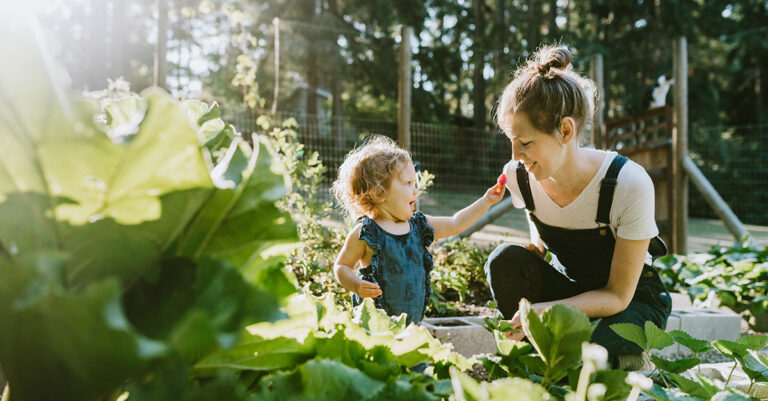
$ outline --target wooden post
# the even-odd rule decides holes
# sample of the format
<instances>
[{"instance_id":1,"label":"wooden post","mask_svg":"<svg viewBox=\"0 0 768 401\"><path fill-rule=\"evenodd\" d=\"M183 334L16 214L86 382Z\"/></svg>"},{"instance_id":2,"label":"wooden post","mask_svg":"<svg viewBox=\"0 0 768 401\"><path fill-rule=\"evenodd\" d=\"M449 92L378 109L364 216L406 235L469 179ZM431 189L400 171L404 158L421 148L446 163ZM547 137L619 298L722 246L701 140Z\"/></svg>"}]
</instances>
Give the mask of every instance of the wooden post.
<instances>
[{"instance_id":1,"label":"wooden post","mask_svg":"<svg viewBox=\"0 0 768 401\"><path fill-rule=\"evenodd\" d=\"M595 114L593 121L593 126L591 131L592 135L591 141L596 149L600 149L604 148L605 126L604 116L605 102L604 77L603 54L596 54L592 56L591 67L591 71L590 75L596 84L596 89L595 99L596 103L594 108Z\"/></svg>"},{"instance_id":2,"label":"wooden post","mask_svg":"<svg viewBox=\"0 0 768 401\"><path fill-rule=\"evenodd\" d=\"M687 42L685 37L679 37L673 42L674 58L673 66L674 76L675 128L673 134L673 151L674 155L673 174L674 185L673 202L673 238L672 251L678 254L687 254L688 198L688 184L684 161L687 156L688 138L688 83Z\"/></svg>"},{"instance_id":3,"label":"wooden post","mask_svg":"<svg viewBox=\"0 0 768 401\"><path fill-rule=\"evenodd\" d=\"M411 60L410 39L413 35L413 28L408 26L403 26L401 32L401 37L399 57L398 114L398 143L405 150L410 151L411 147L411 117L410 113L411 109L411 89L412 85L411 78Z\"/></svg>"}]
</instances>

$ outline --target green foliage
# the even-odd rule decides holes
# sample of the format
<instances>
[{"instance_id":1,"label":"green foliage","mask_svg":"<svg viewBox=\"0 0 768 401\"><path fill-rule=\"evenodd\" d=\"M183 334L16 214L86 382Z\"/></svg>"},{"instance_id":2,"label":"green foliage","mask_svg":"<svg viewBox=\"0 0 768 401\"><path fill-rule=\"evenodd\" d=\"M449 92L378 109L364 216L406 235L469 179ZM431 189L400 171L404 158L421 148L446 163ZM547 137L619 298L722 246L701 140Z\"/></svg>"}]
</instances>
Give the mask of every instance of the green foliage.
<instances>
[{"instance_id":1,"label":"green foliage","mask_svg":"<svg viewBox=\"0 0 768 401\"><path fill-rule=\"evenodd\" d=\"M671 361L651 355L650 359L661 372L661 378L669 390L656 386L645 393L657 400L695 399L708 399L723 391L732 391L727 387L731 376L721 388L702 375L698 375L695 381L681 374L702 363L697 354L714 349L718 350L722 355L734 361L733 371L739 364L753 383L760 381L768 381L768 358L757 352L768 346L768 336L744 336L735 341L717 340L711 343L707 341L694 338L687 333L676 329L668 334L647 321L644 330L633 324L612 324L611 329L624 338L637 344L646 352L652 349L662 349L676 342L691 349L696 357ZM745 399L743 395L736 393L722 394L735 399ZM668 377L675 386L674 390L667 379ZM693 399L687 395L698 397Z\"/></svg>"},{"instance_id":2,"label":"green foliage","mask_svg":"<svg viewBox=\"0 0 768 401\"><path fill-rule=\"evenodd\" d=\"M17 38L2 49L20 55L18 62L26 67L17 75L0 77L3 112L0 117L0 359L15 399L93 400L111 398L129 383L136 392L151 400L161 389L155 377L175 378L189 386L183 398L195 399L221 386L222 381L189 382L188 365L217 349L234 345L244 324L280 318L279 303L286 292L271 293L262 286L290 281L283 271L279 248L296 240L294 223L273 204L285 192L286 178L267 147L256 142L252 147L237 136L224 157L214 159L205 143L228 128L216 116L216 107L192 110L157 89L136 96L120 86L99 95L103 111L92 101L73 101L63 96L64 88L52 80L51 69L29 30L19 21L2 25L3 34ZM249 270L246 277L237 268L241 265Z\"/></svg>"},{"instance_id":3,"label":"green foliage","mask_svg":"<svg viewBox=\"0 0 768 401\"><path fill-rule=\"evenodd\" d=\"M277 202L279 208L289 213L293 221L297 222L301 247L291 251L287 264L297 278L299 286L316 296L321 296L326 293L334 293L338 302L350 306L348 291L337 282L333 274L333 264L344 243L347 226L330 222L333 210L330 203L321 201L317 191L321 186L326 169L316 151L306 155L304 145L297 142L296 122L292 118L279 124L267 116L261 116L257 121L261 131L260 137L269 142L284 166L292 182L291 190L286 196Z\"/></svg>"},{"instance_id":4,"label":"green foliage","mask_svg":"<svg viewBox=\"0 0 768 401\"><path fill-rule=\"evenodd\" d=\"M460 372L455 369L451 369L451 379L456 396L463 400L472 401L510 400L511 399L529 401L541 401L551 399L551 395L539 384L519 378L507 378L494 381L490 383L478 383L466 375Z\"/></svg>"},{"instance_id":5,"label":"green foliage","mask_svg":"<svg viewBox=\"0 0 768 401\"><path fill-rule=\"evenodd\" d=\"M669 255L659 259L657 265L667 288L686 293L695 301L703 302L713 295L719 299L719 304L744 315L751 325L756 328L758 315L768 313L768 246L759 247L745 242L729 248L715 246L705 253L698 253L687 256Z\"/></svg>"},{"instance_id":6,"label":"green foliage","mask_svg":"<svg viewBox=\"0 0 768 401\"><path fill-rule=\"evenodd\" d=\"M247 328L249 334L236 347L212 354L195 366L201 375L220 369L233 369L253 372L249 378L254 383L257 394L267 399L368 399L437 400L450 394L447 380L441 380L408 370L414 365L424 362L449 367L454 366L462 370L470 367L468 361L441 344L422 327L413 324L406 326L403 319L394 319L374 307L369 298L354 311L354 315L338 309L330 293L320 299L309 295L294 295L285 306L290 319L253 324Z\"/></svg>"},{"instance_id":7,"label":"green foliage","mask_svg":"<svg viewBox=\"0 0 768 401\"><path fill-rule=\"evenodd\" d=\"M494 243L484 246L471 242L468 238L445 241L433 250L434 268L432 274L432 297L429 310L430 314L439 315L452 314L454 302L470 303L476 305L482 305L491 299L490 292L484 271L484 264L488 257L495 247Z\"/></svg>"}]
</instances>

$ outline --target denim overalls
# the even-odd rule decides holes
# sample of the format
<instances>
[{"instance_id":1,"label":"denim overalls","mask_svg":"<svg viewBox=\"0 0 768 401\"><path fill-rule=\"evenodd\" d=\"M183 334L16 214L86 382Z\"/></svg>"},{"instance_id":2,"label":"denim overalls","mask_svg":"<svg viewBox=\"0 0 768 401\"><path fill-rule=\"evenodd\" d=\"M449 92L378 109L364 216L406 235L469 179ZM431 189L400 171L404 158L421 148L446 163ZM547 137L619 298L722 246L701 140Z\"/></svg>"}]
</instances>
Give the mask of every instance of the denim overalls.
<instances>
[{"instance_id":1,"label":"denim overalls","mask_svg":"<svg viewBox=\"0 0 768 401\"><path fill-rule=\"evenodd\" d=\"M587 291L604 288L608 280L616 241L609 226L609 216L618 174L627 159L618 154L612 162L601 184L596 221L601 225L593 229L567 229L544 224L534 214L534 206L527 173L521 163L517 169L517 179L530 218L536 227L543 244L560 262L561 268L554 267L524 247L512 244L504 244L494 250L485 266L487 277L494 297L503 316L510 320L517 310L520 299L525 297L532 303L554 301L574 296ZM605 347L611 356L641 353L641 349L635 344L617 335L609 326L615 323L633 323L643 327L647 320L664 329L671 310L671 299L654 268L646 264L643 268L633 299L625 310L614 315L601 318L592 336L592 341ZM658 237L651 240L649 251L654 258L666 254L666 248Z\"/></svg>"},{"instance_id":2,"label":"denim overalls","mask_svg":"<svg viewBox=\"0 0 768 401\"><path fill-rule=\"evenodd\" d=\"M367 281L378 283L383 294L374 299L375 307L383 309L391 316L397 316L403 313L407 313L407 322L421 323L426 307L430 300L431 291L430 284L430 274L433 267L433 258L427 248L434 240L434 230L427 222L426 217L420 212L415 212L409 222L411 229L408 233L400 235L393 234L384 230L373 220L365 216L360 218L362 225L359 238L365 241L374 252L370 265L359 269L358 276ZM353 293L353 306L361 303L360 297Z\"/></svg>"}]
</instances>

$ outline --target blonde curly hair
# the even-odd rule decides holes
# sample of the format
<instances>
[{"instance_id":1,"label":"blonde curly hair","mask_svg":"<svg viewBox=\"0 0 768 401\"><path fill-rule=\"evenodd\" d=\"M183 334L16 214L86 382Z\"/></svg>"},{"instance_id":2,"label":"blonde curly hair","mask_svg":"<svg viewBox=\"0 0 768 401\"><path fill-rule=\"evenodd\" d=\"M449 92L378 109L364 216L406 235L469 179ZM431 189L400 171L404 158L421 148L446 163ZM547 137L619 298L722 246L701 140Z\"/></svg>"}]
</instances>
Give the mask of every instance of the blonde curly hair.
<instances>
[{"instance_id":1,"label":"blonde curly hair","mask_svg":"<svg viewBox=\"0 0 768 401\"><path fill-rule=\"evenodd\" d=\"M337 177L332 186L331 192L348 215L353 220L358 217L364 215L375 219L378 212L376 205L385 200L393 178L406 164L412 161L408 152L401 148L390 138L378 135L368 137L362 145L354 149L346 156L344 161L339 168Z\"/></svg>"}]
</instances>

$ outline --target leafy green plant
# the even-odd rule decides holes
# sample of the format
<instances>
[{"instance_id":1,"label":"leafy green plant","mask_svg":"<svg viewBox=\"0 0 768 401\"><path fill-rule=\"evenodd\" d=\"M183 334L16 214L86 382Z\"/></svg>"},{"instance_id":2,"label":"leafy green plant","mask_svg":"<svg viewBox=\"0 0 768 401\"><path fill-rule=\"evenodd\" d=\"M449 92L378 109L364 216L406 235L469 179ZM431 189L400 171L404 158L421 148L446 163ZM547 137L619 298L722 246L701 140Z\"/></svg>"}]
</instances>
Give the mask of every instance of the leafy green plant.
<instances>
[{"instance_id":1,"label":"leafy green plant","mask_svg":"<svg viewBox=\"0 0 768 401\"><path fill-rule=\"evenodd\" d=\"M651 355L650 358L660 372L666 389L656 385L646 390L646 394L658 400L669 400L684 399L684 394L701 399L710 399L718 394L729 399L748 399L746 395L728 387L733 372L739 364L751 380L751 384L746 393L750 393L756 381L768 381L768 358L756 352L768 346L768 336L744 336L735 341L719 340L713 342L697 339L682 331L676 329L668 334L650 322L646 322L644 329L634 324L624 323L611 325L611 329L624 338L637 344L646 352L656 349L660 350L677 342L693 351L696 357L671 361ZM721 388L699 373L694 380L684 375L685 372L701 363L698 355L714 348L735 362L728 378Z\"/></svg>"},{"instance_id":2,"label":"leafy green plant","mask_svg":"<svg viewBox=\"0 0 768 401\"><path fill-rule=\"evenodd\" d=\"M0 360L11 387L10 399L35 399L88 400L117 398L127 386L148 398L156 397L168 388L187 387L176 399L191 399L228 384L226 376L192 383L188 374L190 364L215 350L234 345L245 323L278 319L281 299L296 290L284 270L279 248L296 241L295 224L274 205L284 193L288 183L267 144L256 141L253 146L235 135L219 158L210 155L211 139L229 135L226 125L215 117L218 108L201 105L195 111L158 90L112 98L103 95L103 110L94 101L68 99L37 44L34 34L19 20L1 26L3 36L16 38L2 43L3 51L18 55L19 68L0 77L0 170ZM221 397L242 398L235 385Z\"/></svg>"},{"instance_id":3,"label":"leafy green plant","mask_svg":"<svg viewBox=\"0 0 768 401\"><path fill-rule=\"evenodd\" d=\"M484 264L488 257L495 247L495 244L479 245L465 238L446 241L440 244L433 250L434 264L432 275L432 301L430 305L430 313L434 315L444 315L453 311L452 305L457 302L464 302L479 305L484 304L491 299L490 290L488 286L484 271Z\"/></svg>"},{"instance_id":4,"label":"leafy green plant","mask_svg":"<svg viewBox=\"0 0 768 401\"><path fill-rule=\"evenodd\" d=\"M363 398L367 400L392 399L437 400L450 395L450 381L411 371L410 367L425 362L432 364L435 371L445 371L450 367L464 370L470 367L469 362L432 337L424 328L413 324L406 326L404 316L392 318L374 307L372 300L368 299L354 310L354 314L338 309L330 293L321 298L305 295L293 295L286 306L287 319L272 323L262 322L247 327L248 335L234 348L211 355L195 365L200 375L221 369L234 369L243 373L248 372L255 392L264 400L303 399L331 400Z\"/></svg>"},{"instance_id":5,"label":"leafy green plant","mask_svg":"<svg viewBox=\"0 0 768 401\"><path fill-rule=\"evenodd\" d=\"M695 301L704 302L708 297L715 296L719 299L719 304L744 315L752 327L765 330L765 327L758 327L760 318L768 312L768 251L768 247L759 247L748 242L741 242L732 247L712 247L707 253L698 253L687 256L669 255L657 260L657 265L667 288L687 293Z\"/></svg>"},{"instance_id":6,"label":"leafy green plant","mask_svg":"<svg viewBox=\"0 0 768 401\"><path fill-rule=\"evenodd\" d=\"M345 224L334 224L331 220L333 216L333 210L330 203L321 201L317 190L322 187L323 179L326 169L316 152L306 153L304 145L297 141L296 121L291 118L279 124L268 116L262 116L257 119L261 132L259 136L271 144L291 179L292 186L288 194L277 203L279 207L290 214L292 219L298 223L298 234L302 244L300 248L292 250L288 259L288 265L295 275L300 286L316 296L321 296L326 293L333 293L340 304L351 306L349 294L335 279L333 273L333 264L342 247L348 228Z\"/></svg>"},{"instance_id":7,"label":"leafy green plant","mask_svg":"<svg viewBox=\"0 0 768 401\"><path fill-rule=\"evenodd\" d=\"M489 378L495 380L511 377L529 380L539 384L548 391L549 397L568 401L577 400L582 401L586 399L619 400L625 399L631 388L625 383L626 373L607 369L607 351L599 345L588 344L594 327L589 319L581 312L567 305L556 305L545 311L539 316L531 308L527 300L521 300L520 313L523 318L523 330L529 342L515 341L507 338L504 333L511 331L511 326L503 320L486 319L487 328L493 332L496 343L496 354L478 357L479 361L488 373Z\"/></svg>"}]
</instances>

